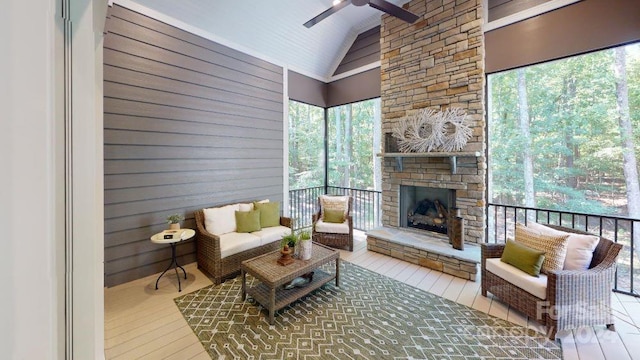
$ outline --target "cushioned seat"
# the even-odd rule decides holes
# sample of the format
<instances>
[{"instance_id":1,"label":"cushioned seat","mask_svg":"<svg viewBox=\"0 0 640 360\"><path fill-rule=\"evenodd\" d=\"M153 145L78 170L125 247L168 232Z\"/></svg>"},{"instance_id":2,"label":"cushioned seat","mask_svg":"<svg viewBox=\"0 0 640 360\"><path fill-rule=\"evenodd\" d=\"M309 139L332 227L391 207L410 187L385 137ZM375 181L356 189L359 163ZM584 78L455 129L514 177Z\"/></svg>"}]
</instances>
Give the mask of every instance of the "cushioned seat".
<instances>
[{"instance_id":1,"label":"cushioned seat","mask_svg":"<svg viewBox=\"0 0 640 360\"><path fill-rule=\"evenodd\" d=\"M547 276L545 274L541 274L537 277L532 276L508 264L503 262L498 258L486 259L486 270L515 285L533 295L541 299L546 299Z\"/></svg>"},{"instance_id":2,"label":"cushioned seat","mask_svg":"<svg viewBox=\"0 0 640 360\"><path fill-rule=\"evenodd\" d=\"M321 219L316 222L316 232L328 233L349 234L350 229L349 228L349 224L346 220L342 223L335 223L325 222Z\"/></svg>"},{"instance_id":3,"label":"cushioned seat","mask_svg":"<svg viewBox=\"0 0 640 360\"><path fill-rule=\"evenodd\" d=\"M225 234L219 235L220 241L220 248L221 258L225 258L232 255L257 247L261 245L261 241L260 237L250 233L242 233L232 232Z\"/></svg>"},{"instance_id":4,"label":"cushioned seat","mask_svg":"<svg viewBox=\"0 0 640 360\"><path fill-rule=\"evenodd\" d=\"M263 245L276 241L280 242L283 236L291 234L292 230L290 228L283 226L273 226L275 227L262 228L261 230L250 233L260 238L260 244Z\"/></svg>"}]
</instances>

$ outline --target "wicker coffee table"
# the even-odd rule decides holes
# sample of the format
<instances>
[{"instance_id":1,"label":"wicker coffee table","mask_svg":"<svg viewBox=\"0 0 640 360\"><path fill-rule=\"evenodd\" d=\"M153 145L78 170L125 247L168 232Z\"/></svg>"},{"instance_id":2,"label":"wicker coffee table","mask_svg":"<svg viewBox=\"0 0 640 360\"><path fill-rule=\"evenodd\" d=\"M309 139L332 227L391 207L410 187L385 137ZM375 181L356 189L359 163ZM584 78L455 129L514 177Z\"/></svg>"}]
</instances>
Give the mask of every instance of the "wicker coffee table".
<instances>
[{"instance_id":1,"label":"wicker coffee table","mask_svg":"<svg viewBox=\"0 0 640 360\"><path fill-rule=\"evenodd\" d=\"M302 260L296 259L294 263L284 266L277 263L281 255L279 250L241 262L242 286L242 301L246 299L247 294L267 309L269 313L269 323L273 325L275 312L334 279L339 287L339 251L313 242L312 258L308 260ZM304 286L287 290L282 287L294 279L312 271L314 272L312 281ZM335 260L335 273L328 273L319 269L318 267ZM247 273L259 280L259 284L249 287L246 283L246 277Z\"/></svg>"}]
</instances>

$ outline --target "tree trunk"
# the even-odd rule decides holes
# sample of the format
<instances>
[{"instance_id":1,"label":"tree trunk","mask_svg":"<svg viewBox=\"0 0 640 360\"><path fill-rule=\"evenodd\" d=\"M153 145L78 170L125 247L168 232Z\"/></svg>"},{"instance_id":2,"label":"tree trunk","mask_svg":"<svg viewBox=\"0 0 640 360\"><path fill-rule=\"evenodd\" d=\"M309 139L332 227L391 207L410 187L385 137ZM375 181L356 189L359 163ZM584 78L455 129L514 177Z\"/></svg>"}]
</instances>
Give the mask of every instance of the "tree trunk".
<instances>
[{"instance_id":1,"label":"tree trunk","mask_svg":"<svg viewBox=\"0 0 640 360\"><path fill-rule=\"evenodd\" d=\"M615 49L615 57L614 70L616 81L616 93L618 120L622 143L623 155L623 168L625 177L628 215L633 218L640 218L640 187L638 177L637 162L634 147L634 141L630 116L629 107L628 91L626 69L626 56L624 47L619 47Z\"/></svg>"},{"instance_id":2,"label":"tree trunk","mask_svg":"<svg viewBox=\"0 0 640 360\"><path fill-rule=\"evenodd\" d=\"M352 104L347 104L349 105L345 105L346 109L345 113L346 113L344 125L344 160L343 177L342 186L345 187L350 188L350 182L352 150L352 119L353 113Z\"/></svg>"},{"instance_id":3,"label":"tree trunk","mask_svg":"<svg viewBox=\"0 0 640 360\"><path fill-rule=\"evenodd\" d=\"M372 150L374 178L374 190L381 191L382 178L381 163L381 158L376 155L381 151L381 119L380 98L373 100L373 148Z\"/></svg>"},{"instance_id":4,"label":"tree trunk","mask_svg":"<svg viewBox=\"0 0 640 360\"><path fill-rule=\"evenodd\" d=\"M335 154L333 158L335 165L334 167L335 171L340 172L341 170L341 162L343 157L342 148L342 144L343 138L342 133L341 106L334 107L334 113L336 133L334 141L336 145ZM327 164L327 169L330 169L330 164ZM335 184L335 186L341 186L341 184ZM336 177L336 181L337 180L340 179L339 177ZM330 149L328 154L331 154ZM334 185L332 184L325 184L328 185ZM331 159L330 155L328 159Z\"/></svg>"},{"instance_id":5,"label":"tree trunk","mask_svg":"<svg viewBox=\"0 0 640 360\"><path fill-rule=\"evenodd\" d=\"M536 207L533 173L533 162L532 147L530 129L530 123L526 83L526 77L525 70L521 68L517 70L518 86L519 119L521 134L523 141L523 154L524 180L525 206L530 207Z\"/></svg>"},{"instance_id":6,"label":"tree trunk","mask_svg":"<svg viewBox=\"0 0 640 360\"><path fill-rule=\"evenodd\" d=\"M569 171L566 180L568 186L574 189L578 188L577 178L572 170L573 170L575 162L578 157L576 156L578 147L573 143L575 135L574 124L571 124L572 119L574 119L573 113L574 113L572 101L576 96L576 78L572 73L564 82L564 94L561 98L560 103L560 110L563 118L566 122L564 126L565 130L565 139L564 139L567 149L572 150L565 155L564 156L564 165Z\"/></svg>"},{"instance_id":7,"label":"tree trunk","mask_svg":"<svg viewBox=\"0 0 640 360\"><path fill-rule=\"evenodd\" d=\"M614 50L615 54L614 71L616 82L616 93L618 120L621 136L623 152L623 167L625 178L628 216L635 219L640 219L640 187L638 179L637 161L635 156L633 132L630 118L628 92L626 69L626 53L624 47L619 47ZM640 224L637 222L633 222L633 239L630 239L635 246L635 251L636 256L640 256Z\"/></svg>"}]
</instances>

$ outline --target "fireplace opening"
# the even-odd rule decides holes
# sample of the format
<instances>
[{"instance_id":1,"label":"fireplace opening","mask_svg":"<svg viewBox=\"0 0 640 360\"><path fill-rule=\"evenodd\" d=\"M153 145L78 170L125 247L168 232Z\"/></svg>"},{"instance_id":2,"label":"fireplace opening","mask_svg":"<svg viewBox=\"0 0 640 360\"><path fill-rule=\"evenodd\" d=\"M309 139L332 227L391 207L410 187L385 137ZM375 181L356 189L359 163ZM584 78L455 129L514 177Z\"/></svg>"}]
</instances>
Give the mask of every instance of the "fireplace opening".
<instances>
[{"instance_id":1,"label":"fireplace opening","mask_svg":"<svg viewBox=\"0 0 640 360\"><path fill-rule=\"evenodd\" d=\"M400 226L447 234L449 225L449 221L450 215L456 215L450 213L455 206L455 190L417 186L410 186L400 185Z\"/></svg>"}]
</instances>

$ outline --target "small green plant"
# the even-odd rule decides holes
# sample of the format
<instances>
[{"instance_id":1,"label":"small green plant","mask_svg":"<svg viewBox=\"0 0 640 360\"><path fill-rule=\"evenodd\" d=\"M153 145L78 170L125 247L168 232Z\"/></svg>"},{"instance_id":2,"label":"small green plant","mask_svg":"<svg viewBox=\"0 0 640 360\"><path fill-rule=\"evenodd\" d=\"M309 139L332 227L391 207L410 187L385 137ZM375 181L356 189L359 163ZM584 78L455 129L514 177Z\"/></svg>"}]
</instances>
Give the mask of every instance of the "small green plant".
<instances>
[{"instance_id":1,"label":"small green plant","mask_svg":"<svg viewBox=\"0 0 640 360\"><path fill-rule=\"evenodd\" d=\"M300 241L305 240L310 240L311 238L311 234L309 231L305 230L301 231L300 230L298 237Z\"/></svg>"},{"instance_id":2,"label":"small green plant","mask_svg":"<svg viewBox=\"0 0 640 360\"><path fill-rule=\"evenodd\" d=\"M281 248L282 248L286 245L288 245L290 249L291 248L295 247L296 244L298 240L298 236L292 233L284 236L283 237L281 241Z\"/></svg>"},{"instance_id":3,"label":"small green plant","mask_svg":"<svg viewBox=\"0 0 640 360\"><path fill-rule=\"evenodd\" d=\"M168 224L174 224L178 223L183 220L184 220L184 217L180 214L179 214L175 213L177 214L172 214L167 217L166 219Z\"/></svg>"}]
</instances>

